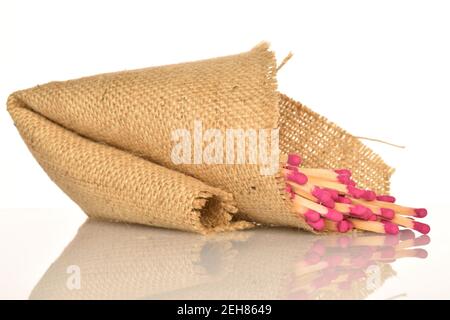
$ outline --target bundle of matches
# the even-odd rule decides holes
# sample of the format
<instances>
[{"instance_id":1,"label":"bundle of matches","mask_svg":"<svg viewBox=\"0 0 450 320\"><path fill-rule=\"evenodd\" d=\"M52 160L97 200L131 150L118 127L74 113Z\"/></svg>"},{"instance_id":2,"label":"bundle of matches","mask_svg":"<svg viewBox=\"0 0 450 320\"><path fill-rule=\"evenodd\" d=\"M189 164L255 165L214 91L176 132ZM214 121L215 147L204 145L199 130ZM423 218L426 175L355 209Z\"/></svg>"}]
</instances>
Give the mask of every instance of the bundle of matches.
<instances>
[{"instance_id":1,"label":"bundle of matches","mask_svg":"<svg viewBox=\"0 0 450 320\"><path fill-rule=\"evenodd\" d=\"M398 234L399 226L417 231L425 235L431 230L428 225L417 221L413 218L424 218L427 214L427 210L422 208L415 209L395 204L396 198L390 195L379 195L371 190L359 189L352 177L352 172L347 169L321 169L300 167L302 160L298 154L289 154L282 170L286 185L286 191L290 196L295 212L300 216L316 231L328 231L344 233L349 232L354 229L387 234Z\"/></svg>"}]
</instances>

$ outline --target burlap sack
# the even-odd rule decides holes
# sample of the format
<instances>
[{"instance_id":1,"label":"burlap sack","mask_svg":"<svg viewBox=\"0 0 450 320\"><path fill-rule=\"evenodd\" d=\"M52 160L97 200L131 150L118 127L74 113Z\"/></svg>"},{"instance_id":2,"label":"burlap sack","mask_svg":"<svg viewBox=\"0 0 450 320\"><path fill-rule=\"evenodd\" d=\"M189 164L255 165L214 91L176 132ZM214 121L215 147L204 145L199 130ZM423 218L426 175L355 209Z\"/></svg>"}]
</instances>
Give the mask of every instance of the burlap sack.
<instances>
[{"instance_id":1,"label":"burlap sack","mask_svg":"<svg viewBox=\"0 0 450 320\"><path fill-rule=\"evenodd\" d=\"M355 180L362 186L381 192L388 192L391 170L380 158L351 135L300 104L277 92L275 59L267 44L262 43L250 51L236 55L194 62L100 75L67 81L50 83L14 93L8 98L8 109L21 135L35 157L50 177L90 216L200 232L248 228L255 222L268 225L282 225L310 229L290 208L285 196L283 182L277 175L262 176L259 165L251 164L174 164L171 158L173 145L171 134L175 129L192 128L194 121L201 121L205 130L211 128L225 132L228 128L251 129L280 128L280 149L282 153L296 152L304 156L305 166L329 168L345 167L353 170Z\"/></svg>"}]
</instances>

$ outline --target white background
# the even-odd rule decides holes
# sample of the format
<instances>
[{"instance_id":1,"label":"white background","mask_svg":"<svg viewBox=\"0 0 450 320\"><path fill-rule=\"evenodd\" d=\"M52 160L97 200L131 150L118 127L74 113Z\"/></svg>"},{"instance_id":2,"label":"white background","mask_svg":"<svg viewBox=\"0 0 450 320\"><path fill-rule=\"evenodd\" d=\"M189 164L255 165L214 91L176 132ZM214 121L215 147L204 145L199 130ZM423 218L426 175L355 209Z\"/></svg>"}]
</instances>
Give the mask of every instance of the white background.
<instances>
[{"instance_id":1,"label":"white background","mask_svg":"<svg viewBox=\"0 0 450 320\"><path fill-rule=\"evenodd\" d=\"M393 178L394 190L403 201L426 205L426 201L448 202L445 183L448 178L449 149L447 140L449 136L450 78L450 4L444 1L178 1L0 1L0 100L5 102L9 93L50 81L67 79L104 72L166 64L246 51L262 40L270 41L280 60L291 50L295 57L278 73L280 91L306 104L355 135L382 139L407 146L404 150L370 143L397 171ZM0 207L72 207L72 203L46 176L33 159L13 126L4 104L0 111Z\"/></svg>"},{"instance_id":2,"label":"white background","mask_svg":"<svg viewBox=\"0 0 450 320\"><path fill-rule=\"evenodd\" d=\"M0 111L0 208L59 208L76 209L76 205L53 184L28 152L6 111L6 97L14 91L55 80L64 80L98 73L180 62L247 51L262 40L270 41L279 61L291 50L295 55L278 74L279 90L304 103L355 135L381 139L407 146L402 149L368 142L396 171L392 180L393 192L402 203L433 209L427 219L433 228L433 221L449 223L449 172L450 42L450 2L446 1L162 1L16 1L0 1L0 99L4 104Z\"/></svg>"}]
</instances>

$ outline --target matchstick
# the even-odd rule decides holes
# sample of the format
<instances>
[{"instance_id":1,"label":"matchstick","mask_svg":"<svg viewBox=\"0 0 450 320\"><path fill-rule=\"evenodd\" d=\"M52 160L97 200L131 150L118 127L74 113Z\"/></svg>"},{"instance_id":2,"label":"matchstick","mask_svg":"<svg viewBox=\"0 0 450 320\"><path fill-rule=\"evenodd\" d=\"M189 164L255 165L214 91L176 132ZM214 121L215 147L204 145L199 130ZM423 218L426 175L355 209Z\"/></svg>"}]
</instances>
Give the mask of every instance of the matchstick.
<instances>
[{"instance_id":1,"label":"matchstick","mask_svg":"<svg viewBox=\"0 0 450 320\"><path fill-rule=\"evenodd\" d=\"M398 234L399 230L397 225L392 223L387 222L385 223L377 221L365 221L357 219L349 218L351 219L347 219L352 223L355 228L359 229L373 232L377 233L392 234Z\"/></svg>"},{"instance_id":2,"label":"matchstick","mask_svg":"<svg viewBox=\"0 0 450 320\"><path fill-rule=\"evenodd\" d=\"M321 215L324 218L337 222L343 220L343 214L333 209L328 208L323 206L308 199L302 197L298 195L296 195L293 200L293 203L295 210L299 211L300 210L305 210L301 208L306 208Z\"/></svg>"}]
</instances>

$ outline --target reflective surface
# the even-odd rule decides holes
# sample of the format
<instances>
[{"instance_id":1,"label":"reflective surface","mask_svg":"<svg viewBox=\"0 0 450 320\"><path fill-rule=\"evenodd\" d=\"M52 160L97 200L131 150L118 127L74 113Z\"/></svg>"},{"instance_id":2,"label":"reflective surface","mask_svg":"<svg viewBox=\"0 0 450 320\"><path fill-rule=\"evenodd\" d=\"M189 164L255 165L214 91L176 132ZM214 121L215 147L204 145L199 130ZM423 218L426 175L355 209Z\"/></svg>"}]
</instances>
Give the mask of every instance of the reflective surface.
<instances>
[{"instance_id":1,"label":"reflective surface","mask_svg":"<svg viewBox=\"0 0 450 320\"><path fill-rule=\"evenodd\" d=\"M428 263L431 238L427 236L419 236L410 231L404 231L398 236L367 234L317 236L290 229L278 228L254 230L206 236L156 228L91 220L84 221L80 215L79 220L65 226L72 230L63 236L71 238L70 232L75 234L70 242L39 275L26 297L12 296L12 298L49 299L55 298L70 299L366 299L441 298L448 297L448 277L432 267L437 262ZM20 268L9 268L13 282L4 271L10 266L20 266L21 254L16 252L17 261L7 261L2 267L2 278L8 282L11 290L21 285ZM431 279L441 279L440 283L433 282L434 288L424 288ZM40 212L41 216L47 216L47 223L56 217L56 213L48 214ZM448 257L441 256L438 262L448 265ZM8 294L3 286L0 297L5 298ZM37 252L47 250L41 245L36 245ZM74 226L81 222L81 226L75 233ZM33 216L39 218L39 212Z\"/></svg>"}]
</instances>

